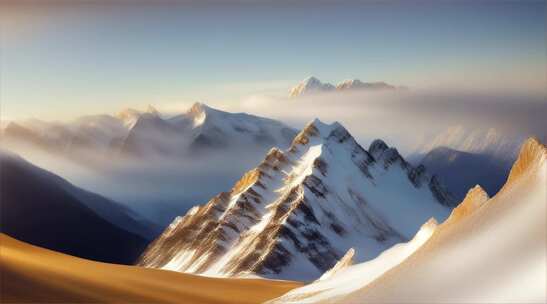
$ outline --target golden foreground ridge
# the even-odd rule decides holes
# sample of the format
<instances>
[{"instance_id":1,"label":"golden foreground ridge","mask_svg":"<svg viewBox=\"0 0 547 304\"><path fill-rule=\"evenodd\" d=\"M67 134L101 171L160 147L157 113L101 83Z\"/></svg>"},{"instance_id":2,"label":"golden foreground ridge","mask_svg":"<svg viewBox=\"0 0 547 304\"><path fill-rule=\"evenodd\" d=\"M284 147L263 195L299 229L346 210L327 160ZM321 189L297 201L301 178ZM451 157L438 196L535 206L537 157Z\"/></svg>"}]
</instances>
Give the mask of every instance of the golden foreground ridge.
<instances>
[{"instance_id":1,"label":"golden foreground ridge","mask_svg":"<svg viewBox=\"0 0 547 304\"><path fill-rule=\"evenodd\" d=\"M279 296L303 284L295 282L254 279L235 279L211 278L168 271L138 267L103 263L82 259L30 245L0 233L0 303L22 302L29 303L95 303L99 302L138 303L260 303Z\"/></svg>"}]
</instances>

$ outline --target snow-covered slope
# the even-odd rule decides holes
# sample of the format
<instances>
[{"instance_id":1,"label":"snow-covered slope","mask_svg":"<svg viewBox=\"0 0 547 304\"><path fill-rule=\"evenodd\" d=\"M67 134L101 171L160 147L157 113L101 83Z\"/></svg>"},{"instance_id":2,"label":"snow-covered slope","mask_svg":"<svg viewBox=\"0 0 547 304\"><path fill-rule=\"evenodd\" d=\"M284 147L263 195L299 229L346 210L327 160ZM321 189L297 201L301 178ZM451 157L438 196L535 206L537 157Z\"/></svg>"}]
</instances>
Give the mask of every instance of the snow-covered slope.
<instances>
[{"instance_id":1,"label":"snow-covered slope","mask_svg":"<svg viewBox=\"0 0 547 304\"><path fill-rule=\"evenodd\" d=\"M410 242L395 245L385 251L376 258L370 261L351 266L338 270L333 269L323 275L319 280L307 285L293 290L279 298L268 302L269 304L280 303L287 303L301 304L333 301L365 286L383 274L387 271L400 263L419 248L427 241L434 231L437 225L436 220L432 219L425 223Z\"/></svg>"},{"instance_id":2,"label":"snow-covered slope","mask_svg":"<svg viewBox=\"0 0 547 304\"><path fill-rule=\"evenodd\" d=\"M424 172L422 168L413 168L393 149L380 140L373 142L368 152L357 143L344 127L337 123L328 125L316 120L304 127L287 151L272 148L260 165L245 174L229 192L221 193L204 205L194 207L185 216L177 218L149 247L141 258L139 265L214 276L259 275L272 278L307 280L315 279L331 267L351 248L355 249L355 261L362 262L371 259L393 244L409 240L430 216L442 221L449 214L453 201L435 179Z\"/></svg>"},{"instance_id":3,"label":"snow-covered slope","mask_svg":"<svg viewBox=\"0 0 547 304\"><path fill-rule=\"evenodd\" d=\"M176 116L169 121L178 125L191 125L192 149L223 146L242 146L246 149L258 146L265 146L269 148L273 146L288 147L297 132L293 129L278 121L273 120L244 113L231 113L215 109L201 103L195 103L185 115Z\"/></svg>"},{"instance_id":4,"label":"snow-covered slope","mask_svg":"<svg viewBox=\"0 0 547 304\"><path fill-rule=\"evenodd\" d=\"M363 284L354 288L346 288L341 283L346 277L334 277L321 287L316 296L295 290L280 298L274 303L288 303L284 300L291 294L301 294L300 303L492 303L546 303L546 274L547 204L547 148L535 139L530 139L525 142L505 184L498 194L490 199L480 187L473 188L445 222L439 225L431 237L409 257L369 284ZM361 276L357 273L355 280L361 280Z\"/></svg>"}]
</instances>

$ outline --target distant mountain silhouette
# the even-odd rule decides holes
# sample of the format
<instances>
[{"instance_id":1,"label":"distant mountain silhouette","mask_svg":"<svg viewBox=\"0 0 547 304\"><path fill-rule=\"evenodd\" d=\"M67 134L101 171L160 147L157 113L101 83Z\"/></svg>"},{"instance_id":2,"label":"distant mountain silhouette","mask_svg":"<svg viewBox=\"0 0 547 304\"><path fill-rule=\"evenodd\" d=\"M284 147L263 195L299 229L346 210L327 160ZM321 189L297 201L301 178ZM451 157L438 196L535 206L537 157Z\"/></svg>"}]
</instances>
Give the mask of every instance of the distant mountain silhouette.
<instances>
[{"instance_id":1,"label":"distant mountain silhouette","mask_svg":"<svg viewBox=\"0 0 547 304\"><path fill-rule=\"evenodd\" d=\"M59 183L59 177L35 166L15 155L0 150L0 205L1 213L0 231L19 240L38 246L84 258L105 262L127 264L132 264L147 245L147 240L143 237L123 229L110 222L88 207L78 195L76 191ZM101 207L114 213L120 214L119 206L113 203L108 207L104 201ZM75 189L84 190L71 186ZM86 192L88 196L93 195Z\"/></svg>"},{"instance_id":2,"label":"distant mountain silhouette","mask_svg":"<svg viewBox=\"0 0 547 304\"><path fill-rule=\"evenodd\" d=\"M511 163L497 158L492 155L480 153L473 153L465 152L445 147L439 147L422 156L424 158L414 157L418 162L426 167L430 173L436 174L443 183L458 200L462 200L465 196L468 190L478 184L491 196L495 195L501 188L505 182L509 173L511 167Z\"/></svg>"}]
</instances>

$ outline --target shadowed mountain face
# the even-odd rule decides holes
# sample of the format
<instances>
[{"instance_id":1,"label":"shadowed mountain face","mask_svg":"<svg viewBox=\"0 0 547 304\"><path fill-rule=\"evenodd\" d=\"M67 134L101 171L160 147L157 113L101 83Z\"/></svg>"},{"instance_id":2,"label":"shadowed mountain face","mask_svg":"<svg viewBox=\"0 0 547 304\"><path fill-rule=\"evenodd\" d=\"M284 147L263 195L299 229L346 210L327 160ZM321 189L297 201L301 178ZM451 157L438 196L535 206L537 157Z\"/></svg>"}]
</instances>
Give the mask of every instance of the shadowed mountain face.
<instances>
[{"instance_id":1,"label":"shadowed mountain face","mask_svg":"<svg viewBox=\"0 0 547 304\"><path fill-rule=\"evenodd\" d=\"M1 232L20 240L39 246L76 256L104 262L132 264L148 243L145 238L121 228L101 216L86 205L92 203L96 197L92 194L72 186L72 188L66 187L59 183L60 178L48 172L36 167L16 156L0 152L0 182ZM119 206L113 203L109 206L104 200L99 208L114 214L113 218L117 218L126 221L132 221L119 210Z\"/></svg>"},{"instance_id":2,"label":"shadowed mountain face","mask_svg":"<svg viewBox=\"0 0 547 304\"><path fill-rule=\"evenodd\" d=\"M428 171L436 174L458 200L463 199L469 189L478 184L491 196L495 195L502 187L509 173L511 167L511 163L497 158L491 155L465 152L445 147L440 147L434 149L425 155L419 162L428 169Z\"/></svg>"}]
</instances>

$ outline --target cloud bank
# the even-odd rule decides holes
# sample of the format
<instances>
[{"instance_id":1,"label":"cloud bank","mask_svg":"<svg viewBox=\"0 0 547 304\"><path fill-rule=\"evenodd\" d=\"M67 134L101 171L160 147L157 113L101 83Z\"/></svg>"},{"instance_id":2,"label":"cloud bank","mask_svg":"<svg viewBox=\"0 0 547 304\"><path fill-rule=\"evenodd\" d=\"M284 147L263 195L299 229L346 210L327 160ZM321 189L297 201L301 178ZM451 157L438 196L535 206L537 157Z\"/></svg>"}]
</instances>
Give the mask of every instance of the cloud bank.
<instances>
[{"instance_id":1,"label":"cloud bank","mask_svg":"<svg viewBox=\"0 0 547 304\"><path fill-rule=\"evenodd\" d=\"M242 100L236 110L272 117L289 123L296 127L301 127L307 122L315 118L328 122L339 121L359 140L362 145L367 146L374 138L381 138L395 146L404 153L410 153L418 145L450 127L459 125L468 128L493 128L509 136L522 135L539 137L541 140L545 140L547 125L545 121L547 114L547 102L544 94L522 94L516 93L498 94L471 92L461 92L446 90L411 90L392 92L341 92L320 94L290 99L260 95L251 96Z\"/></svg>"}]
</instances>

